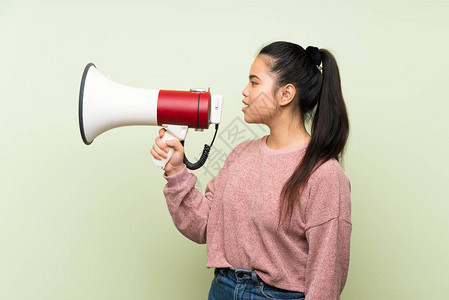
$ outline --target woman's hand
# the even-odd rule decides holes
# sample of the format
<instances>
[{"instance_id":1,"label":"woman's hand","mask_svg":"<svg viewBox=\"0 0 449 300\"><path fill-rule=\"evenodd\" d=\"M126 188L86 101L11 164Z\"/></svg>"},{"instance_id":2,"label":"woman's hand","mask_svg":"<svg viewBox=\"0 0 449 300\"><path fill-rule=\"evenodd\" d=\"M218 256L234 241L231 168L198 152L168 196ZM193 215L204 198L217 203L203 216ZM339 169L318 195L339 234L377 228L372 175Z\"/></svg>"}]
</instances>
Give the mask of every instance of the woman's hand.
<instances>
[{"instance_id":1,"label":"woman's hand","mask_svg":"<svg viewBox=\"0 0 449 300\"><path fill-rule=\"evenodd\" d=\"M173 175L181 171L185 166L183 162L184 153L184 149L179 140L175 139L165 141L165 143L161 140L165 133L165 129L163 127L159 132L159 136L155 139L155 143L150 151L154 158L159 160L167 158L167 154L169 150L168 147L174 148L173 154L171 158L167 163L164 169L167 176Z\"/></svg>"}]
</instances>

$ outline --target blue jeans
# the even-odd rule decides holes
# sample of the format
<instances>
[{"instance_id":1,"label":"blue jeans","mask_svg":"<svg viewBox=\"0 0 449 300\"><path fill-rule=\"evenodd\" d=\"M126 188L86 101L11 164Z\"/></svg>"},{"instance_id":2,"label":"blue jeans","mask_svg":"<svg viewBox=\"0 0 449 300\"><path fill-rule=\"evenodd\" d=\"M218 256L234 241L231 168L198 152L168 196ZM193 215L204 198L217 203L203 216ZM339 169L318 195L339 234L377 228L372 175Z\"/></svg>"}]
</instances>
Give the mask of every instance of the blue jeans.
<instances>
[{"instance_id":1,"label":"blue jeans","mask_svg":"<svg viewBox=\"0 0 449 300\"><path fill-rule=\"evenodd\" d=\"M253 271L229 268L219 268L215 269L215 276L212 282L208 298L208 300L264 300L271 299L278 300L285 299L304 300L305 296L304 293L284 290L268 285Z\"/></svg>"}]
</instances>

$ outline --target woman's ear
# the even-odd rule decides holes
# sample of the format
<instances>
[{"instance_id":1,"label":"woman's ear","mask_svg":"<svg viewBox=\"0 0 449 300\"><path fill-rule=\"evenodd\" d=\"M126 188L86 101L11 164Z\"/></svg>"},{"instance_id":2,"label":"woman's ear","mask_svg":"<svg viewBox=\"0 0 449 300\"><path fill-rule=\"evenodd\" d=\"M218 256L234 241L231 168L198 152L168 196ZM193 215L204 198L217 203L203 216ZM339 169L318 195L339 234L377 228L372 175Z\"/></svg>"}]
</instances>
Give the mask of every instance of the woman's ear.
<instances>
[{"instance_id":1,"label":"woman's ear","mask_svg":"<svg viewBox=\"0 0 449 300\"><path fill-rule=\"evenodd\" d=\"M296 90L293 84L288 84L283 87L279 89L280 96L279 105L280 107L285 106L292 102L295 97L296 93Z\"/></svg>"}]
</instances>

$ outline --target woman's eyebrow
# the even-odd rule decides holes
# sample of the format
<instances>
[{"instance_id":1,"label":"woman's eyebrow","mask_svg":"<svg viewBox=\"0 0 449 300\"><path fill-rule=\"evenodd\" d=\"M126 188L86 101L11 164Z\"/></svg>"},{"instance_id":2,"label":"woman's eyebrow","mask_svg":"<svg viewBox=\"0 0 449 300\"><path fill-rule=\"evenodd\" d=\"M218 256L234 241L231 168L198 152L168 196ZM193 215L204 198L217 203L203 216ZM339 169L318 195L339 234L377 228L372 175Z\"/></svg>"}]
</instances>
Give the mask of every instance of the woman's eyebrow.
<instances>
[{"instance_id":1,"label":"woman's eyebrow","mask_svg":"<svg viewBox=\"0 0 449 300\"><path fill-rule=\"evenodd\" d=\"M260 79L260 78L255 75L249 75L249 79L253 79L253 78L261 80Z\"/></svg>"}]
</instances>

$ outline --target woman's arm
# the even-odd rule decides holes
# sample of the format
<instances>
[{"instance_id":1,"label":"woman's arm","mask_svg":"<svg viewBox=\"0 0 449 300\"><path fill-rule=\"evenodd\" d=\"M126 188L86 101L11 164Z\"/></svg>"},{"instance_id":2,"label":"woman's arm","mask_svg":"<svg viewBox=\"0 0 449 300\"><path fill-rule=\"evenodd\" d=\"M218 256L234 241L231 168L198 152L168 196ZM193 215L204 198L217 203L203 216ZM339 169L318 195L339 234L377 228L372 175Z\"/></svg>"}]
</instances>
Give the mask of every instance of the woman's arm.
<instances>
[{"instance_id":1,"label":"woman's arm","mask_svg":"<svg viewBox=\"0 0 449 300\"><path fill-rule=\"evenodd\" d=\"M306 269L306 300L338 300L345 285L348 273L350 250L350 240L352 228L351 217L350 182L341 169L337 161L328 161L319 168L311 182L309 196L306 211L306 236L309 246L308 259Z\"/></svg>"},{"instance_id":2,"label":"woman's arm","mask_svg":"<svg viewBox=\"0 0 449 300\"><path fill-rule=\"evenodd\" d=\"M195 175L188 172L186 167L183 162L184 153L184 149L179 140L173 140L161 141L165 133L165 129L161 129L151 150L153 157L157 159L167 158L168 147L172 147L174 151L170 160L165 166L164 178L168 181L163 191L166 199L169 211L178 230L188 238L198 243L206 243L206 231L211 202L214 194L216 182L221 176L224 166L217 176L208 183L204 197L195 187L197 179Z\"/></svg>"},{"instance_id":3,"label":"woman's arm","mask_svg":"<svg viewBox=\"0 0 449 300\"><path fill-rule=\"evenodd\" d=\"M216 182L220 180L222 171L208 183L206 190L204 195L194 187L198 178L193 174L189 173L185 166L180 172L170 176L164 175L167 183L163 190L167 203L168 208L174 223L178 230L186 237L197 243L206 243L206 231L208 218L216 187Z\"/></svg>"},{"instance_id":4,"label":"woman's arm","mask_svg":"<svg viewBox=\"0 0 449 300\"><path fill-rule=\"evenodd\" d=\"M338 218L335 218L325 223L307 230L306 235L309 245L309 250L306 274L306 300L338 300L346 282L349 264L350 244L350 238L352 225L346 221Z\"/></svg>"}]
</instances>

